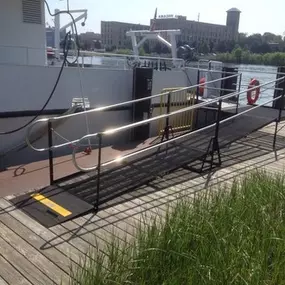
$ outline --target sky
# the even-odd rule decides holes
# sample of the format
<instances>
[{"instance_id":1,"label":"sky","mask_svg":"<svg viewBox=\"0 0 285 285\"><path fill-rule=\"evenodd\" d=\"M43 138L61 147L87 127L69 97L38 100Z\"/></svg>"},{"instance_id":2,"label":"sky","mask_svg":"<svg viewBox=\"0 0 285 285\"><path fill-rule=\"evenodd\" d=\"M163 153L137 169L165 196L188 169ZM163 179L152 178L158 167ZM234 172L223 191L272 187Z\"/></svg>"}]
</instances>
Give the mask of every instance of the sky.
<instances>
[{"instance_id":1,"label":"sky","mask_svg":"<svg viewBox=\"0 0 285 285\"><path fill-rule=\"evenodd\" d=\"M218 24L226 24L226 10L235 7L242 11L240 18L240 26L239 31L250 34L257 33L271 32L276 34L285 35L285 21L284 17L285 5L285 0L261 0L257 1L241 0L206 0L200 1L178 0L145 0L141 1L137 0L70 0L70 9L88 9L88 18L84 28L78 25L79 32L91 31L100 33L100 24L101 20L110 21L119 21L144 24L149 24L150 18L153 18L154 13L156 6L158 9L158 15L171 14L186 15L188 20L197 20L200 12L200 21ZM52 11L56 8L62 10L66 8L66 0L47 0ZM61 26L67 23L71 20L65 15L61 17ZM52 18L47 16L46 21L53 25Z\"/></svg>"}]
</instances>

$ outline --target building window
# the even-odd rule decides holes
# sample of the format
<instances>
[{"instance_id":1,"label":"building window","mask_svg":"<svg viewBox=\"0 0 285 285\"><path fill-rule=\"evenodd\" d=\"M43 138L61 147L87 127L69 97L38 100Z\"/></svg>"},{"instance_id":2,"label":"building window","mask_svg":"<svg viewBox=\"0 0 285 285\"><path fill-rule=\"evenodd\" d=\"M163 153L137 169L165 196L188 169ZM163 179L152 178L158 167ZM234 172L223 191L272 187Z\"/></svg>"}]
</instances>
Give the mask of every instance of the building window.
<instances>
[{"instance_id":1,"label":"building window","mask_svg":"<svg viewBox=\"0 0 285 285\"><path fill-rule=\"evenodd\" d=\"M38 24L42 24L43 20L42 17L42 5L41 0L22 0L22 4L23 22L25 23Z\"/></svg>"}]
</instances>

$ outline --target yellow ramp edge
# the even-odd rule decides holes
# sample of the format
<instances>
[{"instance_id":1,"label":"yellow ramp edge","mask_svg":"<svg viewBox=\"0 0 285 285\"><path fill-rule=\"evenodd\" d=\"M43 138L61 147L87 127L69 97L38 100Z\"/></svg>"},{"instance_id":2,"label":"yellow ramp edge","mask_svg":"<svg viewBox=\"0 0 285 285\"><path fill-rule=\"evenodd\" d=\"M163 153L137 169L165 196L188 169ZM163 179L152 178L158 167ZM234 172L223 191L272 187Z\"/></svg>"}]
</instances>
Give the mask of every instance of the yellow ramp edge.
<instances>
[{"instance_id":1,"label":"yellow ramp edge","mask_svg":"<svg viewBox=\"0 0 285 285\"><path fill-rule=\"evenodd\" d=\"M39 202L43 204L54 211L60 215L64 217L66 217L72 214L72 212L71 212L59 205L42 195L40 194L32 194L31 197L32 197Z\"/></svg>"}]
</instances>

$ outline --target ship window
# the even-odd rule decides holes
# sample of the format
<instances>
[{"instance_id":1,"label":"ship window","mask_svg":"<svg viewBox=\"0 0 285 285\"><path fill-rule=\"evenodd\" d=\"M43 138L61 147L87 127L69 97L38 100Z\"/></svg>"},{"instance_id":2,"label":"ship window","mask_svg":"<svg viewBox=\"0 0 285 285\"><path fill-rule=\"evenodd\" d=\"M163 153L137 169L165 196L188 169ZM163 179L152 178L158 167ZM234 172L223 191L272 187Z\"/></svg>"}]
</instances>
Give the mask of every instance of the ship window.
<instances>
[{"instance_id":1,"label":"ship window","mask_svg":"<svg viewBox=\"0 0 285 285\"><path fill-rule=\"evenodd\" d=\"M22 0L23 21L25 23L38 24L42 24L42 5L41 0Z\"/></svg>"}]
</instances>

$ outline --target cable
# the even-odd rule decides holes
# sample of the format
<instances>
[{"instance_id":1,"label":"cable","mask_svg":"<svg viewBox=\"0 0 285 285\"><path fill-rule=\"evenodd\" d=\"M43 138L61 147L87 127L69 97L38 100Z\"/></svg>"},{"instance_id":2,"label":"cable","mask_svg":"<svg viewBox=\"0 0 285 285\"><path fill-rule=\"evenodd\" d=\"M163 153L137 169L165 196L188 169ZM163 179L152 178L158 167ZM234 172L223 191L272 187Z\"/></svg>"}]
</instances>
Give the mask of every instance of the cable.
<instances>
[{"instance_id":1,"label":"cable","mask_svg":"<svg viewBox=\"0 0 285 285\"><path fill-rule=\"evenodd\" d=\"M2 132L0 132L0 135L7 135L15 133L25 128L38 118L43 112L46 107L52 98L58 85L60 79L63 71L63 69L67 61L69 64L73 64L69 62L67 58L69 49L69 42L68 37L70 36L70 32L69 32L65 35L63 51L64 57L63 64L62 62L61 68L52 91L44 105L36 116L35 115L32 119L22 126L13 130ZM53 14L51 13L50 8L46 0L45 1L45 3L47 7L47 9L50 15L54 17L55 16L59 14L67 14L71 17L73 24L75 28L76 38L76 42L78 53L78 55L76 59L73 63L77 61L80 51L80 47L78 43L78 35L77 30L76 23L72 14L68 11L61 11L57 13Z\"/></svg>"},{"instance_id":2,"label":"cable","mask_svg":"<svg viewBox=\"0 0 285 285\"><path fill-rule=\"evenodd\" d=\"M71 62L67 59L66 58L66 62L70 64L71 65L75 64L78 60L80 53L80 45L79 41L78 32L75 20L72 14L69 10L69 6L68 9L68 11L60 11L56 13L53 14L50 9L49 5L46 0L43 1L45 2L49 15L53 17L54 17L61 14L67 14L71 17L75 32L75 42L77 50L77 54L75 60ZM68 42L69 44L69 41Z\"/></svg>"},{"instance_id":3,"label":"cable","mask_svg":"<svg viewBox=\"0 0 285 285\"><path fill-rule=\"evenodd\" d=\"M185 69L182 69L182 70L185 74L187 78L189 83L190 83L190 86L193 85L187 72Z\"/></svg>"}]
</instances>

